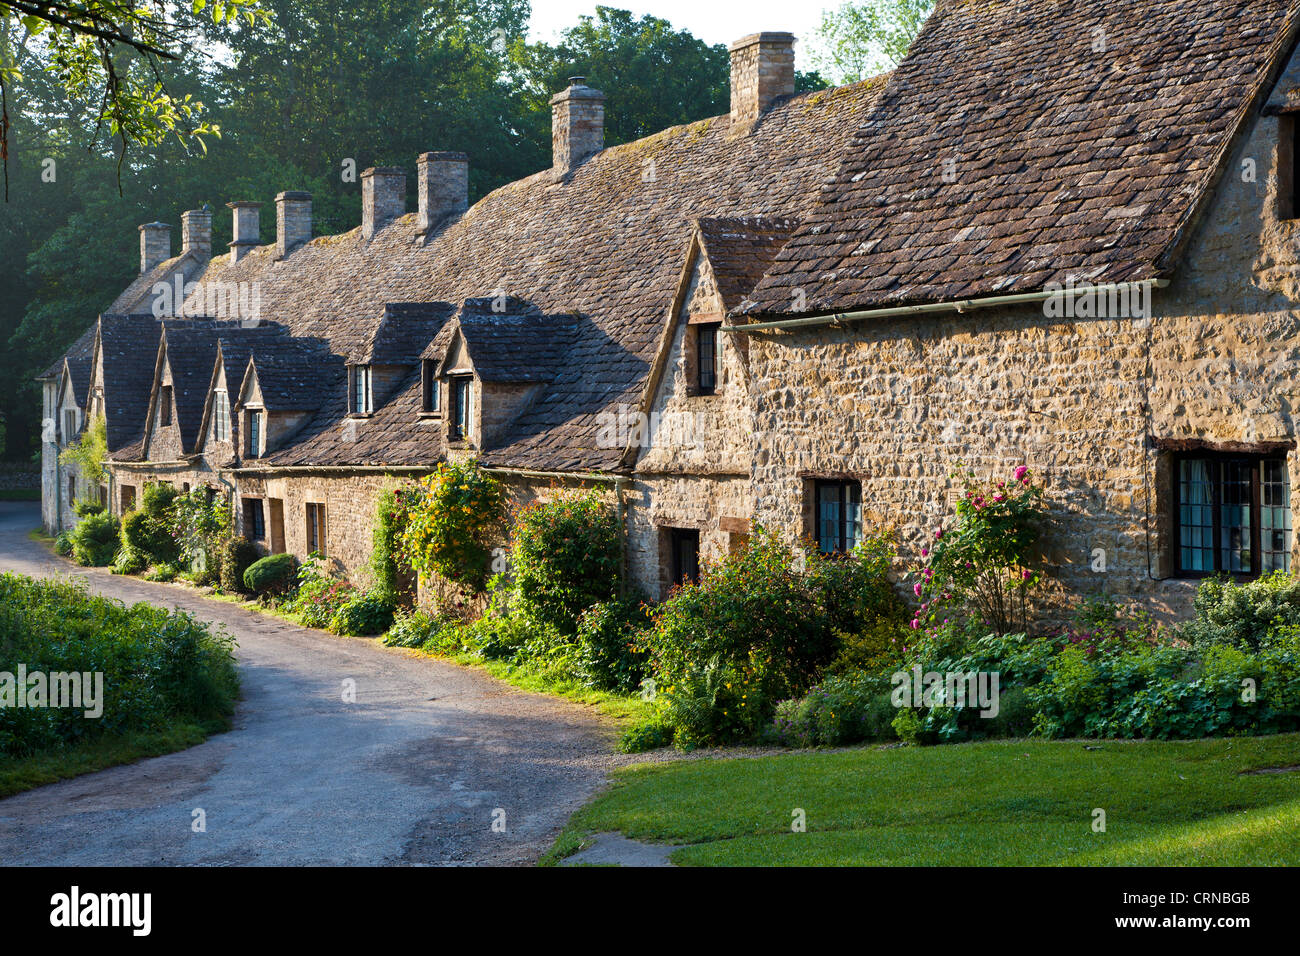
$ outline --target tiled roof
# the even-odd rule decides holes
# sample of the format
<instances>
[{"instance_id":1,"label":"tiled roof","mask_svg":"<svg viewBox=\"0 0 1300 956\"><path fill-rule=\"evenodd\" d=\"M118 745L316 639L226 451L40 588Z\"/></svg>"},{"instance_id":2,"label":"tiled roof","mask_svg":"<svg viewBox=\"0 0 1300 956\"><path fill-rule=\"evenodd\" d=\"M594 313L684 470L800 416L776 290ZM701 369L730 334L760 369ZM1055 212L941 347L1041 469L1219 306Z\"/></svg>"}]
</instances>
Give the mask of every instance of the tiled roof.
<instances>
[{"instance_id":1,"label":"tiled roof","mask_svg":"<svg viewBox=\"0 0 1300 956\"><path fill-rule=\"evenodd\" d=\"M794 220L775 218L715 218L699 219L700 238L711 267L726 310L734 309L754 288L773 263L780 250L792 235L797 225Z\"/></svg>"},{"instance_id":2,"label":"tiled roof","mask_svg":"<svg viewBox=\"0 0 1300 956\"><path fill-rule=\"evenodd\" d=\"M387 303L377 328L367 347L350 359L353 363L379 365L411 365L455 310L452 304L444 302L427 303Z\"/></svg>"},{"instance_id":3,"label":"tiled roof","mask_svg":"<svg viewBox=\"0 0 1300 956\"><path fill-rule=\"evenodd\" d=\"M98 322L98 348L103 371L107 442L110 456L119 460L138 460L141 454L145 422L154 380L162 323L153 316L104 314Z\"/></svg>"},{"instance_id":4,"label":"tiled roof","mask_svg":"<svg viewBox=\"0 0 1300 956\"><path fill-rule=\"evenodd\" d=\"M578 326L572 316L556 316L536 314L500 314L489 311L467 311L463 309L458 318L458 328L464 340L476 373L483 381L507 383L551 382L574 344Z\"/></svg>"},{"instance_id":5,"label":"tiled roof","mask_svg":"<svg viewBox=\"0 0 1300 956\"><path fill-rule=\"evenodd\" d=\"M862 124L835 178L741 312L821 313L1041 290L1048 281L1084 280L1100 283L1151 279L1169 272L1200 202L1216 180L1241 120L1293 41L1298 0L942 0Z\"/></svg>"},{"instance_id":6,"label":"tiled roof","mask_svg":"<svg viewBox=\"0 0 1300 956\"><path fill-rule=\"evenodd\" d=\"M268 341L254 344L248 353L250 366L255 370L265 406L271 411L309 411L330 405L332 395L337 392L341 409L346 405L346 396L342 394L340 384L345 378L343 357L332 353L320 339L277 337ZM227 381L231 390L240 389L241 375Z\"/></svg>"},{"instance_id":7,"label":"tiled roof","mask_svg":"<svg viewBox=\"0 0 1300 956\"><path fill-rule=\"evenodd\" d=\"M258 283L262 311L287 324L295 334L323 338L335 356L363 356L372 347L389 303L460 303L471 297L519 296L548 316L575 315L579 334L557 360L553 387L518 418L505 446L484 455L489 464L546 469L616 468L621 450L598 448L599 414L616 403L636 404L682 266L681 259L696 218L705 217L800 217L811 203L883 84L874 81L790 98L770 109L749 135L732 135L728 117L711 118L600 152L558 183L550 169L496 190L460 217L426 238L417 234L414 214L400 218L367 241L359 231L318 238L277 261L274 247L258 247L233 264L226 255L213 259L202 281ZM343 385L315 379L316 390L331 389L318 424L267 460L308 464L342 464L361 456L391 464L436 449L421 436L435 430L418 422L419 381L414 372L409 390L398 390L388 406L410 405L391 420L387 405L367 420L347 420ZM373 445L351 440L339 445L325 435L378 435Z\"/></svg>"}]
</instances>

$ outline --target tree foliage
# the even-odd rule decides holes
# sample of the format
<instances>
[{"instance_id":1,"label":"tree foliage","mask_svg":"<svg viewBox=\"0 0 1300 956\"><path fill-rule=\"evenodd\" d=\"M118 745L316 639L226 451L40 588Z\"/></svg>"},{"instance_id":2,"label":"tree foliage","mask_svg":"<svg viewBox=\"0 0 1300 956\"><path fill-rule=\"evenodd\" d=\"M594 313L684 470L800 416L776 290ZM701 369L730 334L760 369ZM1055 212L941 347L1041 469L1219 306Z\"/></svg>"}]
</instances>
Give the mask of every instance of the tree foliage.
<instances>
[{"instance_id":1,"label":"tree foliage","mask_svg":"<svg viewBox=\"0 0 1300 956\"><path fill-rule=\"evenodd\" d=\"M902 60L934 6L933 0L847 0L839 8L825 12L814 44L812 60L820 73L837 83L854 83L892 69Z\"/></svg>"}]
</instances>

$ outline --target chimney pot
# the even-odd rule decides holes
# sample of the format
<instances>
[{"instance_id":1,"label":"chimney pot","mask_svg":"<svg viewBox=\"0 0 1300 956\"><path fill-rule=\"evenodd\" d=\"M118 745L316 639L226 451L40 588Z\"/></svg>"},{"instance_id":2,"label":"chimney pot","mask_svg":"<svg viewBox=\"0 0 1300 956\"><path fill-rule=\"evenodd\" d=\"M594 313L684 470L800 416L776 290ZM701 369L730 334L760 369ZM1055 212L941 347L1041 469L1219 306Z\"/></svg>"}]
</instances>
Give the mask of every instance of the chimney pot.
<instances>
[{"instance_id":1,"label":"chimney pot","mask_svg":"<svg viewBox=\"0 0 1300 956\"><path fill-rule=\"evenodd\" d=\"M260 245L260 211L261 203L249 201L237 201L226 204L232 211L232 241L229 245L231 264L236 263L255 247Z\"/></svg>"},{"instance_id":2,"label":"chimney pot","mask_svg":"<svg viewBox=\"0 0 1300 956\"><path fill-rule=\"evenodd\" d=\"M362 172L362 236L368 240L389 223L406 214L406 173L399 167L372 167Z\"/></svg>"},{"instance_id":3,"label":"chimney pot","mask_svg":"<svg viewBox=\"0 0 1300 956\"><path fill-rule=\"evenodd\" d=\"M604 147L604 92L585 86L585 77L571 77L569 88L551 97L552 116L553 170L561 176L570 172Z\"/></svg>"},{"instance_id":4,"label":"chimney pot","mask_svg":"<svg viewBox=\"0 0 1300 956\"><path fill-rule=\"evenodd\" d=\"M145 274L161 263L171 258L171 250L170 225L155 221L151 223L143 224L138 227L140 235L140 252L141 256L140 273Z\"/></svg>"},{"instance_id":5,"label":"chimney pot","mask_svg":"<svg viewBox=\"0 0 1300 956\"><path fill-rule=\"evenodd\" d=\"M211 254L211 214L206 206L202 209L185 211L182 215L182 254L189 254L202 261L207 261Z\"/></svg>"},{"instance_id":6,"label":"chimney pot","mask_svg":"<svg viewBox=\"0 0 1300 956\"><path fill-rule=\"evenodd\" d=\"M420 155L417 162L418 180L418 211L417 229L421 232L426 232L447 217L464 213L468 207L468 156L463 152L427 152Z\"/></svg>"},{"instance_id":7,"label":"chimney pot","mask_svg":"<svg viewBox=\"0 0 1300 956\"><path fill-rule=\"evenodd\" d=\"M312 203L310 193L301 191L286 191L278 194L276 198L277 212L277 256L282 259L288 256L298 247L311 240L312 226Z\"/></svg>"},{"instance_id":8,"label":"chimney pot","mask_svg":"<svg viewBox=\"0 0 1300 956\"><path fill-rule=\"evenodd\" d=\"M752 127L763 113L780 97L793 95L795 88L794 48L795 38L791 33L764 33L747 35L730 46L731 74L731 123L733 128L746 130Z\"/></svg>"}]
</instances>

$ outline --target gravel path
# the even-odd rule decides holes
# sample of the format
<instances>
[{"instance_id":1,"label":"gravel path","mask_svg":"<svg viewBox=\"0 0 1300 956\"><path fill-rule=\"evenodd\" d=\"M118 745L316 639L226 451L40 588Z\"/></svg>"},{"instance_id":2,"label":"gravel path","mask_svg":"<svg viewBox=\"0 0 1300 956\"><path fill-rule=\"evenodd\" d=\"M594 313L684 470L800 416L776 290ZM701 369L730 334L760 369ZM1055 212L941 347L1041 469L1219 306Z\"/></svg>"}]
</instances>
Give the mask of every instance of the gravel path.
<instances>
[{"instance_id":1,"label":"gravel path","mask_svg":"<svg viewBox=\"0 0 1300 956\"><path fill-rule=\"evenodd\" d=\"M546 850L568 816L601 787L609 768L635 761L612 752L613 729L589 708L513 689L481 672L388 649L371 640L337 638L183 589L73 567L26 536L40 522L38 505L0 501L0 569L47 577L69 574L85 579L93 591L131 602L143 600L184 609L228 629L236 638L243 691L232 730L189 750L87 775L0 800L0 860L11 865L147 865L528 864ZM355 680L356 704L343 703L344 680ZM195 809L206 815L206 832L192 832ZM504 833L493 830L504 812Z\"/></svg>"}]
</instances>

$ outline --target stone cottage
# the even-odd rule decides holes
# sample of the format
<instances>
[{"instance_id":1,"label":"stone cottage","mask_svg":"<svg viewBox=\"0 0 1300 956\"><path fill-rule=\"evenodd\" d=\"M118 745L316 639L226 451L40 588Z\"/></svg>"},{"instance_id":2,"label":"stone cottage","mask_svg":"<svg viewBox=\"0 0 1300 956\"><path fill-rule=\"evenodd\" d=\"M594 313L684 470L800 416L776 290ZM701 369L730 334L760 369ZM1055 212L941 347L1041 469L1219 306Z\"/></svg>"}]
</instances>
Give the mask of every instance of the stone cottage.
<instances>
[{"instance_id":1,"label":"stone cottage","mask_svg":"<svg viewBox=\"0 0 1300 956\"><path fill-rule=\"evenodd\" d=\"M46 375L45 524L64 527L77 487L57 462L58 449L99 413L108 424L111 463L104 499L121 511L148 481L207 484L230 497L243 532L268 551L322 551L351 573L367 561L377 492L446 458L477 456L523 500L561 484L601 487L625 519L629 576L651 596L744 542L754 523L846 551L870 528L894 527L907 555L951 510L959 466L992 476L1026 463L1045 481L1052 513L1044 558L1059 589L1107 592L1183 613L1199 578L1219 570L1244 576L1291 566L1295 379L1300 347L1296 115L1300 113L1299 0L941 0L907 57L892 74L834 90L795 95L792 36L756 33L733 44L730 113L603 149L604 95L577 78L553 99L553 166L468 204L466 154L429 152L416 160L416 211L408 213L406 172L380 167L363 174L362 227L340 236L313 236L310 195L286 191L276 197L277 242L258 245L259 203L231 202L235 238L228 253L212 256L208 212L186 212L176 258L164 224L141 226L141 275Z\"/></svg>"}]
</instances>

